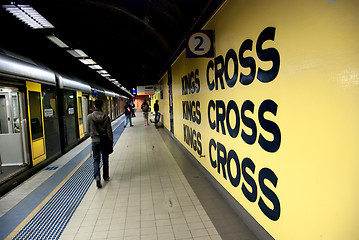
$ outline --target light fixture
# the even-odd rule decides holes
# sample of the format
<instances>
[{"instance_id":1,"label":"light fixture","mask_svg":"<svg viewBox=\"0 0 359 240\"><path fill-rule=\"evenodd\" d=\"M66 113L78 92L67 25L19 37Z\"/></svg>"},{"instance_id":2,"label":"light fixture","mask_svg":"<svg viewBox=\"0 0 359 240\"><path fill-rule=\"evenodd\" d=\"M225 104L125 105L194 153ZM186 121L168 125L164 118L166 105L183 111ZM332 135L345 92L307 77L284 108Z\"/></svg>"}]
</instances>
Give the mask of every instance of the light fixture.
<instances>
[{"instance_id":1,"label":"light fixture","mask_svg":"<svg viewBox=\"0 0 359 240\"><path fill-rule=\"evenodd\" d=\"M97 72L102 75L103 74L107 74L109 73L105 70L101 70L97 71Z\"/></svg>"},{"instance_id":2,"label":"light fixture","mask_svg":"<svg viewBox=\"0 0 359 240\"><path fill-rule=\"evenodd\" d=\"M90 58L85 58L87 59L79 59L79 62L80 60L83 64L90 65L98 64Z\"/></svg>"},{"instance_id":3,"label":"light fixture","mask_svg":"<svg viewBox=\"0 0 359 240\"><path fill-rule=\"evenodd\" d=\"M90 65L88 66L92 69L101 69L103 68L99 65Z\"/></svg>"},{"instance_id":4,"label":"light fixture","mask_svg":"<svg viewBox=\"0 0 359 240\"><path fill-rule=\"evenodd\" d=\"M77 58L84 57L82 58L86 58L89 56L81 50L79 49L74 49L72 50L67 50L68 53Z\"/></svg>"},{"instance_id":5,"label":"light fixture","mask_svg":"<svg viewBox=\"0 0 359 240\"><path fill-rule=\"evenodd\" d=\"M8 5L2 5L3 8L10 13L34 29L47 28L54 28L54 26L49 22L34 9L29 5L20 5L12 3ZM79 49L70 49L66 51L74 57L79 59L83 64L88 65L91 69L98 70L97 72L111 82L125 91L128 91L115 79L110 79L111 75L93 60L83 51ZM46 37L60 48L71 48L58 38L55 36L51 35Z\"/></svg>"},{"instance_id":6,"label":"light fixture","mask_svg":"<svg viewBox=\"0 0 359 240\"><path fill-rule=\"evenodd\" d=\"M17 5L14 4L10 5L2 5L6 10L22 21L29 26L34 29L47 28L54 28L54 26L49 22L35 10L30 6L28 5Z\"/></svg>"},{"instance_id":7,"label":"light fixture","mask_svg":"<svg viewBox=\"0 0 359 240\"><path fill-rule=\"evenodd\" d=\"M69 48L69 46L67 45L58 38L55 36L47 36L47 38L61 48Z\"/></svg>"}]
</instances>

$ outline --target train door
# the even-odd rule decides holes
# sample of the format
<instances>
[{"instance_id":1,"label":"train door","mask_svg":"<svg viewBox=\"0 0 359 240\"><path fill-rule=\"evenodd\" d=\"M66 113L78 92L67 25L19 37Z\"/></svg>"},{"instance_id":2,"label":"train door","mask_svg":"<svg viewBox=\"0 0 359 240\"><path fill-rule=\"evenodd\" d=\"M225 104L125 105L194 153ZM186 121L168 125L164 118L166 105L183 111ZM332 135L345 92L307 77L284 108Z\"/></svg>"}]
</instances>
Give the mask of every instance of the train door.
<instances>
[{"instance_id":1,"label":"train door","mask_svg":"<svg viewBox=\"0 0 359 240\"><path fill-rule=\"evenodd\" d=\"M107 112L106 110L107 114L108 115L109 115L111 119L111 97L107 97Z\"/></svg>"},{"instance_id":2,"label":"train door","mask_svg":"<svg viewBox=\"0 0 359 240\"><path fill-rule=\"evenodd\" d=\"M83 106L82 96L82 92L78 91L77 92L77 105L78 117L79 135L80 139L84 137L85 134L84 125Z\"/></svg>"},{"instance_id":3,"label":"train door","mask_svg":"<svg viewBox=\"0 0 359 240\"><path fill-rule=\"evenodd\" d=\"M84 128L84 132L86 133L88 132L87 125L87 115L89 114L88 109L89 111L89 101L88 96L84 96L83 94L82 98L82 102L83 116Z\"/></svg>"},{"instance_id":4,"label":"train door","mask_svg":"<svg viewBox=\"0 0 359 240\"><path fill-rule=\"evenodd\" d=\"M8 102L9 104L9 97L7 93L0 92L0 133L3 134L8 134L11 130L10 131L11 127L10 123L12 121L10 120L9 107Z\"/></svg>"},{"instance_id":5,"label":"train door","mask_svg":"<svg viewBox=\"0 0 359 240\"><path fill-rule=\"evenodd\" d=\"M20 166L28 164L28 159L26 149L26 142L25 137L26 127L24 123L23 110L24 102L23 93L17 91L17 89L5 88L0 88L0 161L1 167L9 167L9 171L15 166ZM15 168L13 170L17 169Z\"/></svg>"},{"instance_id":6,"label":"train door","mask_svg":"<svg viewBox=\"0 0 359 240\"><path fill-rule=\"evenodd\" d=\"M35 165L46 159L46 155L45 136L44 132L43 111L42 99L41 84L30 82L26 82L27 92L28 107L28 111L30 122L29 126L30 140L32 155L33 165Z\"/></svg>"},{"instance_id":7,"label":"train door","mask_svg":"<svg viewBox=\"0 0 359 240\"><path fill-rule=\"evenodd\" d=\"M109 98L111 99L110 103L111 107L111 118L112 120L115 119L115 115L114 102L114 98L113 97Z\"/></svg>"},{"instance_id":8,"label":"train door","mask_svg":"<svg viewBox=\"0 0 359 240\"><path fill-rule=\"evenodd\" d=\"M89 95L89 113L92 113L94 109L94 104L95 98L91 95Z\"/></svg>"},{"instance_id":9,"label":"train door","mask_svg":"<svg viewBox=\"0 0 359 240\"><path fill-rule=\"evenodd\" d=\"M118 116L118 98L114 98L113 107L114 105L114 118L117 118Z\"/></svg>"},{"instance_id":10,"label":"train door","mask_svg":"<svg viewBox=\"0 0 359 240\"><path fill-rule=\"evenodd\" d=\"M55 157L60 155L62 150L61 147L61 139L60 135L64 132L60 129L60 115L58 106L58 102L61 101L61 96L59 99L58 92L54 86L42 85L42 100L44 120L44 125L46 145L46 157L47 159Z\"/></svg>"}]
</instances>

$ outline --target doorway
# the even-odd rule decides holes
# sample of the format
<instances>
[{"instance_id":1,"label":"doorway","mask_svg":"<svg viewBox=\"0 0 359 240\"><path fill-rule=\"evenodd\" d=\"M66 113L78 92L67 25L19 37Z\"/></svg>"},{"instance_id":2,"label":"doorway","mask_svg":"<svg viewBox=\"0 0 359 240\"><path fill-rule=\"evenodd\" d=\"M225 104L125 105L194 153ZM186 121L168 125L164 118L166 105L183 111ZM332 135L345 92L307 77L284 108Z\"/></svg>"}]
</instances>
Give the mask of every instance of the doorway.
<instances>
[{"instance_id":1,"label":"doorway","mask_svg":"<svg viewBox=\"0 0 359 240\"><path fill-rule=\"evenodd\" d=\"M5 87L0 87L0 181L6 178L29 164L29 154L27 150L28 148L26 144L26 128L27 130L26 121L24 117L24 105L25 107L24 93L15 88Z\"/></svg>"}]
</instances>

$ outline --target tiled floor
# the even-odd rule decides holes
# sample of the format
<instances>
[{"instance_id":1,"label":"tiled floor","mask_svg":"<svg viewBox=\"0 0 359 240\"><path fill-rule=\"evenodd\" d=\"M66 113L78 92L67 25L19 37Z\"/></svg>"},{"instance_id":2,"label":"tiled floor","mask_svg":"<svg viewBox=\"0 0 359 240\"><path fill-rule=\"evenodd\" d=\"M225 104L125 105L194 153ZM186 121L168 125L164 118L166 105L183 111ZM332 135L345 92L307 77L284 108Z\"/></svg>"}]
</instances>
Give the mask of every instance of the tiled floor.
<instances>
[{"instance_id":1,"label":"tiled floor","mask_svg":"<svg viewBox=\"0 0 359 240\"><path fill-rule=\"evenodd\" d=\"M20 185L15 189L11 191L7 194L0 198L0 217L1 217L18 204L22 200L41 185L43 183L49 179L56 171L42 171L38 174L34 175L28 179ZM53 163L49 166L56 166L60 168L70 161L79 151L79 149L83 149L86 145L90 144L90 140L88 139L82 143L75 148L58 159Z\"/></svg>"},{"instance_id":2,"label":"tiled floor","mask_svg":"<svg viewBox=\"0 0 359 240\"><path fill-rule=\"evenodd\" d=\"M97 189L93 184L78 208L64 232L61 239L67 240L72 239L156 239L162 240L179 239L221 239L204 209L161 138L160 134L154 126L143 127L142 120L138 117L133 119L135 126L126 128L116 146L115 150L110 159L110 165L111 181L104 183L103 189Z\"/></svg>"},{"instance_id":3,"label":"tiled floor","mask_svg":"<svg viewBox=\"0 0 359 240\"><path fill-rule=\"evenodd\" d=\"M156 129L153 125L144 127L141 113L137 113L137 117L132 119L135 126L126 128L115 145L114 153L110 155L110 182L102 182L103 188L98 190L93 182L61 235L60 239L64 240L99 239L131 239L162 240L181 239L212 240L216 239L233 240L253 240L257 239L248 229L218 193L178 147L164 129ZM9 210L17 207L23 197L32 192L43 182L48 182L53 173L49 171L45 172L41 171L7 195L0 199L1 218ZM89 139L52 164L60 168L83 149L90 145Z\"/></svg>"}]
</instances>

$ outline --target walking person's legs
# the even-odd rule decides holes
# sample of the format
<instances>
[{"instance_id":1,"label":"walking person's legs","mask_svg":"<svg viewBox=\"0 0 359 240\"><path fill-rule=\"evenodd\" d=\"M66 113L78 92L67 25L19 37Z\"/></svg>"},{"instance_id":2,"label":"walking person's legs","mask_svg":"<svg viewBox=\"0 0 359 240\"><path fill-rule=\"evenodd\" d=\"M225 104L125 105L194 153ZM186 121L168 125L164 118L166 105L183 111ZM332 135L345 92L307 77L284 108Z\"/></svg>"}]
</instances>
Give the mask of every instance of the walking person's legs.
<instances>
[{"instance_id":1,"label":"walking person's legs","mask_svg":"<svg viewBox=\"0 0 359 240\"><path fill-rule=\"evenodd\" d=\"M125 115L125 120L124 127L126 127L128 123L128 122L132 121L130 119L130 115ZM130 123L131 125L133 124L131 123Z\"/></svg>"},{"instance_id":2,"label":"walking person's legs","mask_svg":"<svg viewBox=\"0 0 359 240\"><path fill-rule=\"evenodd\" d=\"M158 117L158 113L159 115L158 111L155 111L155 116L154 120L155 126L158 122L159 120Z\"/></svg>"},{"instance_id":3,"label":"walking person's legs","mask_svg":"<svg viewBox=\"0 0 359 240\"><path fill-rule=\"evenodd\" d=\"M148 120L148 113L147 111L145 117L146 125L149 125Z\"/></svg>"},{"instance_id":4,"label":"walking person's legs","mask_svg":"<svg viewBox=\"0 0 359 240\"><path fill-rule=\"evenodd\" d=\"M94 174L94 178L96 182L96 186L99 188L102 188L101 182L100 169L101 154L100 147L100 142L93 142L92 144L93 158Z\"/></svg>"},{"instance_id":5,"label":"walking person's legs","mask_svg":"<svg viewBox=\"0 0 359 240\"><path fill-rule=\"evenodd\" d=\"M143 112L144 126L146 126L146 116L147 112Z\"/></svg>"},{"instance_id":6,"label":"walking person's legs","mask_svg":"<svg viewBox=\"0 0 359 240\"><path fill-rule=\"evenodd\" d=\"M133 116L129 115L130 126L133 126L132 121L132 117Z\"/></svg>"}]
</instances>

